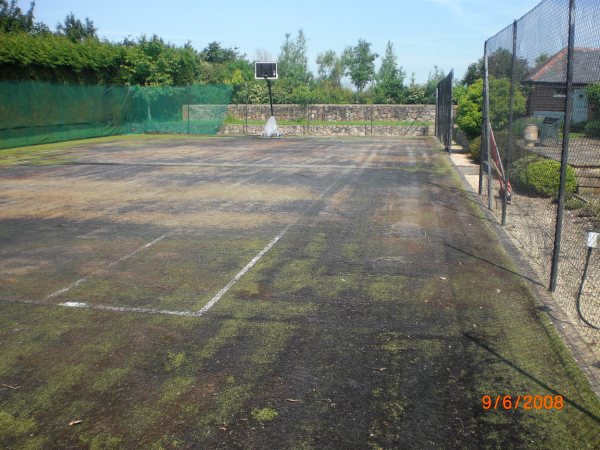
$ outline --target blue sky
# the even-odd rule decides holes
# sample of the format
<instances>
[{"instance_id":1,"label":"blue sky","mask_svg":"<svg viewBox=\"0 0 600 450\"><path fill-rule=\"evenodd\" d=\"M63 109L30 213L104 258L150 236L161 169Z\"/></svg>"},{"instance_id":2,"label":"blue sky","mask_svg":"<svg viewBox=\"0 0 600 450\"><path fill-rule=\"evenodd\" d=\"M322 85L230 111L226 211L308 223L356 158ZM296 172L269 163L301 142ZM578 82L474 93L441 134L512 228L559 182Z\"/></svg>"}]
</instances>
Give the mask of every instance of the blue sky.
<instances>
[{"instance_id":1,"label":"blue sky","mask_svg":"<svg viewBox=\"0 0 600 450\"><path fill-rule=\"evenodd\" d=\"M71 11L82 20L86 17L92 19L101 37L117 42L128 36L135 37L156 34L169 42L180 45L189 40L198 51L213 41L219 41L224 47L236 47L252 61L260 49L276 57L288 32L294 36L301 27L308 39L308 54L311 70L316 73L316 55L331 48L340 54L346 46L355 45L360 37L371 43L374 51L383 55L388 39L393 43L399 64L409 76L414 72L417 82L424 82L435 64L446 72L453 68L457 77L462 77L467 66L481 57L485 39L493 35L537 5L540 0L313 0L174 0L36 0L35 17L53 28ZM29 0L19 0L22 9L28 9Z\"/></svg>"}]
</instances>

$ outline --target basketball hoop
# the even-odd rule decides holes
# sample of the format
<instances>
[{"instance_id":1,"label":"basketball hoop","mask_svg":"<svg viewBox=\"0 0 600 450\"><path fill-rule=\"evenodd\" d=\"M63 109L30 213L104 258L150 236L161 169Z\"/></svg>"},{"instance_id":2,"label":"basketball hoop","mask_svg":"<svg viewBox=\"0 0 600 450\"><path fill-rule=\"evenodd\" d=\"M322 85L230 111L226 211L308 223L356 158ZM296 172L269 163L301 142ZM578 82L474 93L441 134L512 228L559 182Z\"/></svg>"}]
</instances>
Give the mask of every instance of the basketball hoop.
<instances>
[{"instance_id":1,"label":"basketball hoop","mask_svg":"<svg viewBox=\"0 0 600 450\"><path fill-rule=\"evenodd\" d=\"M261 136L266 137L279 137L280 135L274 115L271 84L271 81L278 79L277 66L277 62L255 62L255 79L264 79L268 85L270 103L271 115L264 128Z\"/></svg>"}]
</instances>

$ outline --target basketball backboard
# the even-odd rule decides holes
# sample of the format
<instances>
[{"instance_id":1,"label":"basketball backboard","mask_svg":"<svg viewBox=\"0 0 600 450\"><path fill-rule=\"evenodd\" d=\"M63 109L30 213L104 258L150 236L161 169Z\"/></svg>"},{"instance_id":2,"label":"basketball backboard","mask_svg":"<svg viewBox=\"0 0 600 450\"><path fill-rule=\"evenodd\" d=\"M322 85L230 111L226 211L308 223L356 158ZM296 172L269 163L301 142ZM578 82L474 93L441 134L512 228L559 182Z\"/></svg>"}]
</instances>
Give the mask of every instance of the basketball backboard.
<instances>
[{"instance_id":1,"label":"basketball backboard","mask_svg":"<svg viewBox=\"0 0 600 450\"><path fill-rule=\"evenodd\" d=\"M259 79L272 80L278 78L277 69L277 62L255 62L255 79Z\"/></svg>"}]
</instances>

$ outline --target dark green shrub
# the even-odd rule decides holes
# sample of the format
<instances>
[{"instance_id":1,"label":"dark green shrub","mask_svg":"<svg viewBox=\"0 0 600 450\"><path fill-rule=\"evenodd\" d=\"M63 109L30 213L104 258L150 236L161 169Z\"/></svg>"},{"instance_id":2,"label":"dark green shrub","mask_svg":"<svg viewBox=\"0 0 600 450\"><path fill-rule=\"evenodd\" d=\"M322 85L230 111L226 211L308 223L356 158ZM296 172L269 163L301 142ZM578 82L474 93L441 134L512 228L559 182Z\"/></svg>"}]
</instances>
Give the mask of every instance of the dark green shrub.
<instances>
[{"instance_id":1,"label":"dark green shrub","mask_svg":"<svg viewBox=\"0 0 600 450\"><path fill-rule=\"evenodd\" d=\"M536 193L545 197L552 197L556 198L558 194L560 182L560 171L561 163L557 161L545 159L545 160L533 162L527 166L527 185ZM567 171L566 190L567 194L571 194L575 192L577 188L577 184L575 172L571 166L567 166Z\"/></svg>"},{"instance_id":2,"label":"dark green shrub","mask_svg":"<svg viewBox=\"0 0 600 450\"><path fill-rule=\"evenodd\" d=\"M474 139L474 140L469 143L469 150L471 157L472 158L474 162L479 163L481 162L481 136Z\"/></svg>"},{"instance_id":3,"label":"dark green shrub","mask_svg":"<svg viewBox=\"0 0 600 450\"><path fill-rule=\"evenodd\" d=\"M523 191L527 192L530 188L528 183L527 176L527 170L530 164L543 160L543 158L537 155L533 154L528 155L516 160L511 164L511 168L510 175L511 184Z\"/></svg>"},{"instance_id":4,"label":"dark green shrub","mask_svg":"<svg viewBox=\"0 0 600 450\"><path fill-rule=\"evenodd\" d=\"M600 120L590 120L585 126L584 130L584 134L588 137L600 137Z\"/></svg>"}]
</instances>

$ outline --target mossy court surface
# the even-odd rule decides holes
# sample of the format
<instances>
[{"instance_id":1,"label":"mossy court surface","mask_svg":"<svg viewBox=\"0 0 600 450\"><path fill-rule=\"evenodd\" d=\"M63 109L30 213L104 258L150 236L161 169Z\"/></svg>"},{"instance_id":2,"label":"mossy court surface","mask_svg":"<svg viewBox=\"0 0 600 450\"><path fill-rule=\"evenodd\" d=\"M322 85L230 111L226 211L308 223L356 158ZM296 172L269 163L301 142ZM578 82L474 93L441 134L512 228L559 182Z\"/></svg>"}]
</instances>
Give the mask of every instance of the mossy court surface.
<instances>
[{"instance_id":1,"label":"mossy court surface","mask_svg":"<svg viewBox=\"0 0 600 450\"><path fill-rule=\"evenodd\" d=\"M517 270L501 248L487 220L460 183L441 148L430 138L283 138L278 140L147 136L99 139L1 151L0 161L0 448L166 449L170 448L289 449L496 448L577 449L600 448L600 403ZM563 397L563 408L482 408L483 395Z\"/></svg>"}]
</instances>

